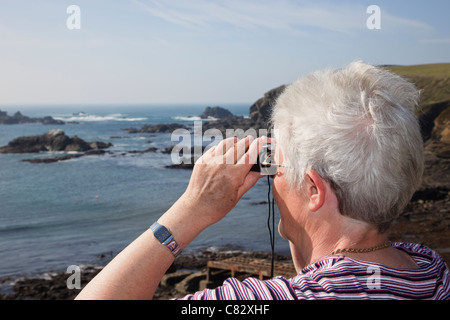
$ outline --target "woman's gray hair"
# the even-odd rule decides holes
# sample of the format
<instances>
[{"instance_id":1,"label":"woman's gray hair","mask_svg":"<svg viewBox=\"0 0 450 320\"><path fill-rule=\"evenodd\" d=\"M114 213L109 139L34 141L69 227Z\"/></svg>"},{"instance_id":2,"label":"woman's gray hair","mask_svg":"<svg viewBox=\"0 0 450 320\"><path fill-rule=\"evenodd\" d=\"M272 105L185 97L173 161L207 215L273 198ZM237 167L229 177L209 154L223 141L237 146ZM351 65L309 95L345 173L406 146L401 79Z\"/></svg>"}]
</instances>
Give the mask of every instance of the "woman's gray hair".
<instances>
[{"instance_id":1,"label":"woman's gray hair","mask_svg":"<svg viewBox=\"0 0 450 320\"><path fill-rule=\"evenodd\" d=\"M415 113L419 95L415 86L406 80L383 69L360 62L353 62L343 69L329 70L315 72L293 82L278 98L272 113L272 120L275 130L275 136L283 156L285 167L285 177L292 187L301 190L305 174L309 169L313 169L332 186L338 199L340 214L375 225L380 232L385 232L393 220L399 216L420 184L423 171L423 143L419 125Z\"/></svg>"}]
</instances>

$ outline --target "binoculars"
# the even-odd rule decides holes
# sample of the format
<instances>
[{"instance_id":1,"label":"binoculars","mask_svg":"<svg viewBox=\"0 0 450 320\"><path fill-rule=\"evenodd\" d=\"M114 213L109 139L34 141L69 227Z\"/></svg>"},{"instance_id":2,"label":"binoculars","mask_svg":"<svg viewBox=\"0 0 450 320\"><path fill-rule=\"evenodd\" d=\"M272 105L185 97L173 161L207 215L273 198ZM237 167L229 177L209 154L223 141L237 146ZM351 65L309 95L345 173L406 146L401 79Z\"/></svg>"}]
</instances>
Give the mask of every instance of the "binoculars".
<instances>
[{"instance_id":1,"label":"binoculars","mask_svg":"<svg viewBox=\"0 0 450 320\"><path fill-rule=\"evenodd\" d=\"M253 165L250 171L258 172L262 175L274 176L276 173L279 166L275 162L275 144L265 144L257 159L257 163Z\"/></svg>"}]
</instances>

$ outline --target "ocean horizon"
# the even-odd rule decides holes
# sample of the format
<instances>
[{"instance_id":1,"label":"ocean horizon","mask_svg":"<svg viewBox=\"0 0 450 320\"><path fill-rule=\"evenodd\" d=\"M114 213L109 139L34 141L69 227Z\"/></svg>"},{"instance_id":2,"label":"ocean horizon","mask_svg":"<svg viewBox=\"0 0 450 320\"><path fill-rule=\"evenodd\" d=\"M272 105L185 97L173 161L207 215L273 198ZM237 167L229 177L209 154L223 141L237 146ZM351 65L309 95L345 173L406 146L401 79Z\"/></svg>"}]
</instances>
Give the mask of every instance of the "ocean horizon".
<instances>
[{"instance_id":1,"label":"ocean horizon","mask_svg":"<svg viewBox=\"0 0 450 320\"><path fill-rule=\"evenodd\" d=\"M49 116L67 123L63 125L44 125L39 123L6 125L0 125L0 146L4 146L17 137L41 134L54 129L61 129L70 137L75 135L86 141L98 141L113 143L107 154L87 156L53 163L35 164L21 161L25 159L51 156L56 154L0 154L0 277L29 277L51 272L64 272L69 265L89 266L102 266L142 233L170 207L184 191L189 181L191 170L165 168L172 163L170 155L159 152L135 153L129 151L141 151L151 148L163 149L175 145L178 141L171 141L171 133L129 133L123 129L163 123L193 124L208 104L122 104L109 105L48 105L10 105L0 106L0 110L7 111L10 116L19 111L28 117L40 117ZM207 229L186 248L184 254L194 254L204 249L215 250L226 248L247 251L271 251L267 221L268 214L267 197L267 180L262 178L224 219ZM220 106L239 116L248 116L250 104L211 104ZM276 234L275 252L286 255L289 251L288 243Z\"/></svg>"}]
</instances>

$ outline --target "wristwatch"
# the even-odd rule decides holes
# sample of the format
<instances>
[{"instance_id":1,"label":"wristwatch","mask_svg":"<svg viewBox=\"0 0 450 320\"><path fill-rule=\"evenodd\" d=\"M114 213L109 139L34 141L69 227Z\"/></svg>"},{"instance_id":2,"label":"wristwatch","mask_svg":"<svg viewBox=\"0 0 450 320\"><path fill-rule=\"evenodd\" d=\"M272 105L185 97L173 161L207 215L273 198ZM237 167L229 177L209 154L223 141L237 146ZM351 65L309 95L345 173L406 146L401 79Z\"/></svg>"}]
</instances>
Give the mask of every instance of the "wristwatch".
<instances>
[{"instance_id":1,"label":"wristwatch","mask_svg":"<svg viewBox=\"0 0 450 320\"><path fill-rule=\"evenodd\" d=\"M159 242L167 247L172 253L176 258L181 252L181 248L175 240L173 236L169 230L165 227L157 222L156 222L151 225L150 229L152 230L155 237Z\"/></svg>"}]
</instances>

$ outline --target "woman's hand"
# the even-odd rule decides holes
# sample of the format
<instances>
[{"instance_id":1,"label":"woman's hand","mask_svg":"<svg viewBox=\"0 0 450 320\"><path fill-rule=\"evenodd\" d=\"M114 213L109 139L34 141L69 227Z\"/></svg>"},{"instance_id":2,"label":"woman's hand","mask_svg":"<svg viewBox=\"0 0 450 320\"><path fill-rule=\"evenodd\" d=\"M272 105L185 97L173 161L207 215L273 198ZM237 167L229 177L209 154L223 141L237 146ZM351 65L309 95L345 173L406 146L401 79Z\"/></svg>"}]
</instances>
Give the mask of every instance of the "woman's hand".
<instances>
[{"instance_id":1,"label":"woman's hand","mask_svg":"<svg viewBox=\"0 0 450 320\"><path fill-rule=\"evenodd\" d=\"M250 171L253 164L255 164L262 145L268 138L264 138L254 139L251 135L243 139L229 138L222 141L216 146L208 150L196 163L187 189L180 200L188 207L195 208L197 222L201 223L205 228L219 221L230 211L231 211L240 199L251 187L253 187L261 176L259 173Z\"/></svg>"}]
</instances>

